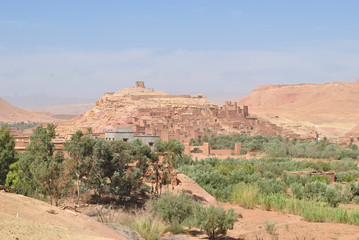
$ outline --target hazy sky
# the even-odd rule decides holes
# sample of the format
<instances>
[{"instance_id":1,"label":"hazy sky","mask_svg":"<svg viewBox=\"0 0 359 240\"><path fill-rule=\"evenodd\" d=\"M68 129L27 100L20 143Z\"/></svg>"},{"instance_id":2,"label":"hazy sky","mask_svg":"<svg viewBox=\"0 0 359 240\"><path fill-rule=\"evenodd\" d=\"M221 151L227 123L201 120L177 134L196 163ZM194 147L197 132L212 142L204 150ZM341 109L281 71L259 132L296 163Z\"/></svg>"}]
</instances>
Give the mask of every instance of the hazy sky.
<instances>
[{"instance_id":1,"label":"hazy sky","mask_svg":"<svg viewBox=\"0 0 359 240\"><path fill-rule=\"evenodd\" d=\"M174 93L205 93L211 95L245 95L258 86L264 84L321 83L332 81L354 81L359 78L359 0L337 0L261 0L202 0L131 1L109 0L104 1L78 0L45 1L29 0L0 0L0 96L20 96L42 93L54 96L97 98L104 92L113 92L133 85L136 80L145 81L147 87Z\"/></svg>"}]
</instances>

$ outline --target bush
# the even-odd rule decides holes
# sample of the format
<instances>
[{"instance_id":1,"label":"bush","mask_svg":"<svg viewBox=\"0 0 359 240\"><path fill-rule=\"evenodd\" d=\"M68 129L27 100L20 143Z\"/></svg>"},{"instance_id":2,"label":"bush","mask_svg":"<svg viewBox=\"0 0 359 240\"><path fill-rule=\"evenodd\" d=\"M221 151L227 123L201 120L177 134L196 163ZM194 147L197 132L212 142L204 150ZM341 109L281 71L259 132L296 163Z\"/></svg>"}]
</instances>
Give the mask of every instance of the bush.
<instances>
[{"instance_id":1,"label":"bush","mask_svg":"<svg viewBox=\"0 0 359 240\"><path fill-rule=\"evenodd\" d=\"M170 226L166 229L166 232L170 232L174 234L186 234L187 232L183 227L183 226L179 224L175 224Z\"/></svg>"},{"instance_id":2,"label":"bush","mask_svg":"<svg viewBox=\"0 0 359 240\"><path fill-rule=\"evenodd\" d=\"M303 176L303 177L298 174L291 174L283 173L282 175L282 179L287 186L289 187L293 184L295 183L299 183L304 186L307 182L308 182L309 178L308 176Z\"/></svg>"},{"instance_id":3,"label":"bush","mask_svg":"<svg viewBox=\"0 0 359 240\"><path fill-rule=\"evenodd\" d=\"M275 225L276 225L274 222L270 221L265 221L265 229L267 233L271 235L275 235L276 233L276 229Z\"/></svg>"},{"instance_id":4,"label":"bush","mask_svg":"<svg viewBox=\"0 0 359 240\"><path fill-rule=\"evenodd\" d=\"M173 167L177 169L178 168L185 165L189 165L193 164L193 160L191 156L189 155L181 154L183 155L176 156L173 162Z\"/></svg>"},{"instance_id":5,"label":"bush","mask_svg":"<svg viewBox=\"0 0 359 240\"><path fill-rule=\"evenodd\" d=\"M291 191L293 196L299 199L302 199L303 198L304 188L302 185L303 184L297 183L293 183L290 187Z\"/></svg>"},{"instance_id":6,"label":"bush","mask_svg":"<svg viewBox=\"0 0 359 240\"><path fill-rule=\"evenodd\" d=\"M241 148L240 150L240 154L243 155L247 154L247 152L248 152L246 148Z\"/></svg>"},{"instance_id":7,"label":"bush","mask_svg":"<svg viewBox=\"0 0 359 240\"><path fill-rule=\"evenodd\" d=\"M259 181L258 182L257 184L261 191L261 193L269 195L270 194L281 193L285 192L286 188L284 183L280 181L275 179L271 179L267 180L268 179L263 179Z\"/></svg>"},{"instance_id":8,"label":"bush","mask_svg":"<svg viewBox=\"0 0 359 240\"><path fill-rule=\"evenodd\" d=\"M258 195L259 190L257 186L253 185L249 185L241 183L234 187L232 194L232 199L231 199L233 203L238 204L242 207L250 209L253 209L254 206L257 201Z\"/></svg>"},{"instance_id":9,"label":"bush","mask_svg":"<svg viewBox=\"0 0 359 240\"><path fill-rule=\"evenodd\" d=\"M198 208L195 218L195 225L205 231L209 238L210 239L215 239L217 236L226 234L228 229L233 229L234 222L236 222L237 218L235 214L233 209L226 211L221 207L217 207L211 206L207 208L205 207Z\"/></svg>"},{"instance_id":10,"label":"bush","mask_svg":"<svg viewBox=\"0 0 359 240\"><path fill-rule=\"evenodd\" d=\"M351 144L350 147L352 150L358 150L358 146L355 144Z\"/></svg>"},{"instance_id":11,"label":"bush","mask_svg":"<svg viewBox=\"0 0 359 240\"><path fill-rule=\"evenodd\" d=\"M316 182L314 181L322 182L328 184L329 184L329 178L327 176L323 175L322 176L320 175L315 175L310 178L310 182Z\"/></svg>"},{"instance_id":12,"label":"bush","mask_svg":"<svg viewBox=\"0 0 359 240\"><path fill-rule=\"evenodd\" d=\"M335 180L338 182L350 182L355 181L357 177L352 173L350 172L337 172L335 176Z\"/></svg>"},{"instance_id":13,"label":"bush","mask_svg":"<svg viewBox=\"0 0 359 240\"><path fill-rule=\"evenodd\" d=\"M159 220L154 220L152 219L148 216L141 216L140 218L136 219L133 226L138 233L147 240L155 240L160 239L166 228L166 226Z\"/></svg>"},{"instance_id":14,"label":"bush","mask_svg":"<svg viewBox=\"0 0 359 240\"><path fill-rule=\"evenodd\" d=\"M335 207L337 207L340 202L341 198L340 191L329 185L328 184L326 191L326 197L325 195L326 200L330 206Z\"/></svg>"},{"instance_id":15,"label":"bush","mask_svg":"<svg viewBox=\"0 0 359 240\"><path fill-rule=\"evenodd\" d=\"M359 204L359 196L356 196L352 199L354 203Z\"/></svg>"},{"instance_id":16,"label":"bush","mask_svg":"<svg viewBox=\"0 0 359 240\"><path fill-rule=\"evenodd\" d=\"M330 164L331 163L320 161L318 161L318 164L321 170L324 171L328 171L332 170L332 168Z\"/></svg>"},{"instance_id":17,"label":"bush","mask_svg":"<svg viewBox=\"0 0 359 240\"><path fill-rule=\"evenodd\" d=\"M133 229L137 232L146 240L159 240L164 233L166 229L166 226L164 222L147 212L137 212L134 214L128 214L122 219L121 224L125 225Z\"/></svg>"},{"instance_id":18,"label":"bush","mask_svg":"<svg viewBox=\"0 0 359 240\"><path fill-rule=\"evenodd\" d=\"M159 215L162 219L171 225L175 225L182 224L189 222L194 210L196 203L191 197L183 192L179 196L171 193L167 192L163 194L157 199L153 199L148 203L154 213Z\"/></svg>"},{"instance_id":19,"label":"bush","mask_svg":"<svg viewBox=\"0 0 359 240\"><path fill-rule=\"evenodd\" d=\"M315 182L307 183L304 188L304 197L310 199L317 200L322 201L320 200L325 200L326 192L327 188L327 184L322 182L316 181Z\"/></svg>"}]
</instances>

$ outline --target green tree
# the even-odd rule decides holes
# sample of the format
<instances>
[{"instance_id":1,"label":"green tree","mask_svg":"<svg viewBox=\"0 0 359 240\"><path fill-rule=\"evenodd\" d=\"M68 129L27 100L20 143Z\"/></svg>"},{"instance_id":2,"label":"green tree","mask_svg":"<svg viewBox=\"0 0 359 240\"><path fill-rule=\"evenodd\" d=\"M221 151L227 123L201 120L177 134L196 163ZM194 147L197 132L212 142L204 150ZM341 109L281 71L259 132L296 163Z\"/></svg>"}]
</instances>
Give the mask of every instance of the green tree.
<instances>
[{"instance_id":1,"label":"green tree","mask_svg":"<svg viewBox=\"0 0 359 240\"><path fill-rule=\"evenodd\" d=\"M80 194L81 196L80 185L80 180L89 172L90 166L90 157L92 156L93 152L94 140L83 135L82 131L77 131L71 138L70 142L65 143L65 149L69 154L73 161L75 166L73 170L76 177L77 197L76 204L79 204Z\"/></svg>"},{"instance_id":2,"label":"green tree","mask_svg":"<svg viewBox=\"0 0 359 240\"><path fill-rule=\"evenodd\" d=\"M233 209L230 209L227 211L221 207L216 207L212 205L209 207L204 207L198 208L195 218L195 226L196 226L204 230L210 239L215 239L217 236L226 234L228 229L233 229L234 222L238 221Z\"/></svg>"},{"instance_id":3,"label":"green tree","mask_svg":"<svg viewBox=\"0 0 359 240\"><path fill-rule=\"evenodd\" d=\"M50 197L51 204L54 201L57 206L60 198L65 195L71 182L65 168L69 164L64 163L64 157L62 153L57 153L54 157L54 147L52 140L55 134L54 124L48 124L46 128L39 126L34 130L33 134L30 138L30 143L25 153L20 155L19 161L15 164L11 165L11 172L8 173L7 183L12 185L18 193L22 194L46 199Z\"/></svg>"},{"instance_id":4,"label":"green tree","mask_svg":"<svg viewBox=\"0 0 359 240\"><path fill-rule=\"evenodd\" d=\"M175 155L179 155L183 154L184 149L184 145L180 143L177 139L170 139L169 141L165 142L160 140L156 141L155 146L155 152L166 152L175 156Z\"/></svg>"},{"instance_id":5,"label":"green tree","mask_svg":"<svg viewBox=\"0 0 359 240\"><path fill-rule=\"evenodd\" d=\"M108 173L108 176L110 180L109 188L111 196L112 196L120 200L127 200L131 199L134 193L144 190L143 179L148 169L150 162L154 162L158 160L157 155L151 152L151 149L140 141L134 141L133 143L129 143L120 141L114 141L110 143L113 154L111 162L112 167Z\"/></svg>"},{"instance_id":6,"label":"green tree","mask_svg":"<svg viewBox=\"0 0 359 240\"><path fill-rule=\"evenodd\" d=\"M7 125L0 127L0 184L5 184L6 177L9 171L9 166L15 162L16 162L15 142L13 137L11 136L9 131L7 127Z\"/></svg>"}]
</instances>

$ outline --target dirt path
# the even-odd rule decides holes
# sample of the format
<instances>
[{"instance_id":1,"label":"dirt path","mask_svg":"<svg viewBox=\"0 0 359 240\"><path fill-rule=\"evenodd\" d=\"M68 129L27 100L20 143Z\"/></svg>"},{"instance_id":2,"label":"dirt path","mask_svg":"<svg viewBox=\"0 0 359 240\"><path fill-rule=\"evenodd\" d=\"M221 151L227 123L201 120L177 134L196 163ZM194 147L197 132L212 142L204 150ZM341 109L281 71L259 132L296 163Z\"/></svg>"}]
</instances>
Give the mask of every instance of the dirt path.
<instances>
[{"instance_id":1,"label":"dirt path","mask_svg":"<svg viewBox=\"0 0 359 240\"><path fill-rule=\"evenodd\" d=\"M283 214L278 212L261 210L257 208L252 210L246 209L227 203L222 203L221 205L226 208L233 208L237 213L241 213L243 217L238 219L234 226L233 230L228 231L228 236L234 238L255 239L258 237L265 239L272 239L265 229L266 226L265 221L273 221L276 225L276 231L279 240L291 239L296 240L312 239L321 240L321 239L356 240L359 238L359 227L347 224L329 223L318 223L306 222L300 216L289 214Z\"/></svg>"},{"instance_id":2,"label":"dirt path","mask_svg":"<svg viewBox=\"0 0 359 240\"><path fill-rule=\"evenodd\" d=\"M122 240L126 238L120 236L113 230L101 223L93 220L86 216L80 213L76 216L59 208L38 200L23 196L11 193L0 192L0 239L72 239L117 239ZM54 214L48 213L53 211Z\"/></svg>"}]
</instances>

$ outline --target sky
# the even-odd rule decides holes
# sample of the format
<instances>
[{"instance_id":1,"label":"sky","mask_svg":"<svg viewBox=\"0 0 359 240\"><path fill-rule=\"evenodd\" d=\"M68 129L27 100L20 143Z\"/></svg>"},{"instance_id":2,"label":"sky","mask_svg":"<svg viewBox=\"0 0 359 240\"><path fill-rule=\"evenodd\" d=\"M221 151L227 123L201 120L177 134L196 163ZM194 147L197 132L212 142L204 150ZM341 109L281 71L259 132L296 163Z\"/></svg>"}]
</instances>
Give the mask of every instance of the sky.
<instances>
[{"instance_id":1,"label":"sky","mask_svg":"<svg viewBox=\"0 0 359 240\"><path fill-rule=\"evenodd\" d=\"M121 89L134 86L135 81L145 81L146 87L173 93L185 93L189 94L204 93L211 97L244 96L260 85L269 84L322 83L333 81L352 82L359 78L359 0L273 0L269 1L249 0L167 0L147 1L133 0L129 1L113 0L100 1L90 0L63 0L59 1L35 0L0 0L0 96L18 97L37 94L45 94L49 96L69 98L100 98L104 92L115 92Z\"/></svg>"}]
</instances>

